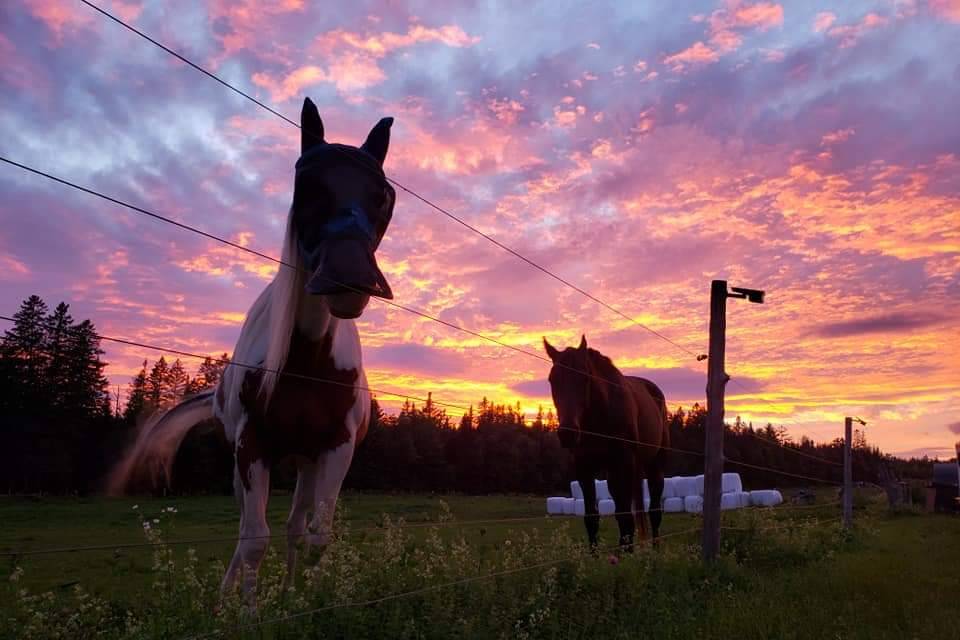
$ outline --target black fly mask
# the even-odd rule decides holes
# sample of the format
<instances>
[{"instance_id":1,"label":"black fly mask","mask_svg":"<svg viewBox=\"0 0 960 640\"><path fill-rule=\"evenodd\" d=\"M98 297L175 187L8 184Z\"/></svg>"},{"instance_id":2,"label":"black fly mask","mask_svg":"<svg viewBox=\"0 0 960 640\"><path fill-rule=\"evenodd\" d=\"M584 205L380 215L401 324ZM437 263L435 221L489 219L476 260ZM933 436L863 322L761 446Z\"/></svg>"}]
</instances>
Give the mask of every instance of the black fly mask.
<instances>
[{"instance_id":1,"label":"black fly mask","mask_svg":"<svg viewBox=\"0 0 960 640\"><path fill-rule=\"evenodd\" d=\"M383 118L371 131L365 143L360 148L323 141L323 126L312 100L306 99L302 116L302 154L297 162L293 204L293 221L302 260L311 273L306 285L308 294L327 296L333 316L353 319L361 314L371 296L392 299L392 291L375 258L375 254L391 220L397 194L387 181L382 167L387 151L392 118Z\"/></svg>"}]
</instances>

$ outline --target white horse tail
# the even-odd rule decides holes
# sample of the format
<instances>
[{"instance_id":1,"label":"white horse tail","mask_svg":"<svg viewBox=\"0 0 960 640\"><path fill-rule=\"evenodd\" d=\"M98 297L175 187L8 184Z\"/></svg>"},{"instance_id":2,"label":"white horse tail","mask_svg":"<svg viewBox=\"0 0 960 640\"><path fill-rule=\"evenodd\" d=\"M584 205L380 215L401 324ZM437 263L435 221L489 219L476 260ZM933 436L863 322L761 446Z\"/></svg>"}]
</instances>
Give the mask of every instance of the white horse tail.
<instances>
[{"instance_id":1,"label":"white horse tail","mask_svg":"<svg viewBox=\"0 0 960 640\"><path fill-rule=\"evenodd\" d=\"M150 417L139 429L136 440L111 473L107 482L107 494L120 495L135 489L156 488L162 473L169 486L175 455L184 438L194 428L205 422L210 423L214 417L214 390L210 389L184 400L165 412Z\"/></svg>"}]
</instances>

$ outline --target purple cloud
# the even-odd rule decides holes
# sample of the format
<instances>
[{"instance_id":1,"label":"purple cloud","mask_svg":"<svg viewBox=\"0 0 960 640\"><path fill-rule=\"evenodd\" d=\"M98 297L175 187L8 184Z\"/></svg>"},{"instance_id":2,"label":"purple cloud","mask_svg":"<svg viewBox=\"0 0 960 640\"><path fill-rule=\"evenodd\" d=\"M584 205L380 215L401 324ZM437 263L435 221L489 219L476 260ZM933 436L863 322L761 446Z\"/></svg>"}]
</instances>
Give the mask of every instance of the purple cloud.
<instances>
[{"instance_id":1,"label":"purple cloud","mask_svg":"<svg viewBox=\"0 0 960 640\"><path fill-rule=\"evenodd\" d=\"M939 324L945 320L944 316L936 313L924 312L911 313L907 312L876 315L868 318L848 320L821 325L815 329L815 333L821 336L830 338L882 333L893 333L906 332L917 329L924 329Z\"/></svg>"}]
</instances>

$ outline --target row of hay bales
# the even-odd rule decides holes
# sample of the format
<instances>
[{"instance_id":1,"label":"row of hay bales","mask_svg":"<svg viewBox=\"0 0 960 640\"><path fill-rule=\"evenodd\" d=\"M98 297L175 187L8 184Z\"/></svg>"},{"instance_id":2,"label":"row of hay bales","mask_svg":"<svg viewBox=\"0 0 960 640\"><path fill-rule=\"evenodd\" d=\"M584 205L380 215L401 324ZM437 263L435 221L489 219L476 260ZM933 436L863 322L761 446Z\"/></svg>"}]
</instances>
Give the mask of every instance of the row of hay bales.
<instances>
[{"instance_id":1,"label":"row of hay bales","mask_svg":"<svg viewBox=\"0 0 960 640\"><path fill-rule=\"evenodd\" d=\"M662 508L665 513L703 513L704 475L692 477L680 476L666 478L662 500ZM783 500L781 493L776 490L764 490L744 491L739 473L723 473L722 480L721 508L725 510L756 506L768 507L780 504ZM572 497L547 497L547 514L552 515L570 515L583 516L586 511L582 489L578 481L574 481L570 484ZM595 480L595 486L598 510L601 516L609 516L617 513L615 503L610 493L607 480ZM647 481L643 480L643 510L650 511L650 497Z\"/></svg>"}]
</instances>

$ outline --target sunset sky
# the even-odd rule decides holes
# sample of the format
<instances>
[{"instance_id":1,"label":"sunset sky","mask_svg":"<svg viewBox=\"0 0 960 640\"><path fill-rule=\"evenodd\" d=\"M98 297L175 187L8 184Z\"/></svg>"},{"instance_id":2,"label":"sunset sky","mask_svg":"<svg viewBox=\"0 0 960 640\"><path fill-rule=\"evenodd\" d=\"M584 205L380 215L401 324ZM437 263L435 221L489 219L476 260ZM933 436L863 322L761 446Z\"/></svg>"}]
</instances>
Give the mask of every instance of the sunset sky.
<instances>
[{"instance_id":1,"label":"sunset sky","mask_svg":"<svg viewBox=\"0 0 960 640\"><path fill-rule=\"evenodd\" d=\"M244 1L102 2L102 6L294 119L306 94L318 104L329 140L358 144L380 116L395 116L387 174L695 353L706 352L710 280L767 290L766 305L728 302L728 416L785 425L793 436L828 440L840 435L845 414L864 417L869 441L892 453L951 456L960 424L960 0L896 0L869 2L570 2L554 0L505 3ZM75 0L14 0L0 4L0 154L279 257L300 135L295 129ZM275 271L275 265L0 163L0 312L9 316L29 294L70 302L74 318L91 318L103 334L204 353L231 352L245 312ZM574 345L582 333L623 370L660 382L672 407L704 400L705 363L556 282L401 191L391 226L378 254L399 302L539 354L543 335L559 346ZM550 403L546 364L373 301L359 324L371 386L466 405L485 397L522 404L528 413ZM110 380L125 386L143 359L161 354L106 344Z\"/></svg>"}]
</instances>

